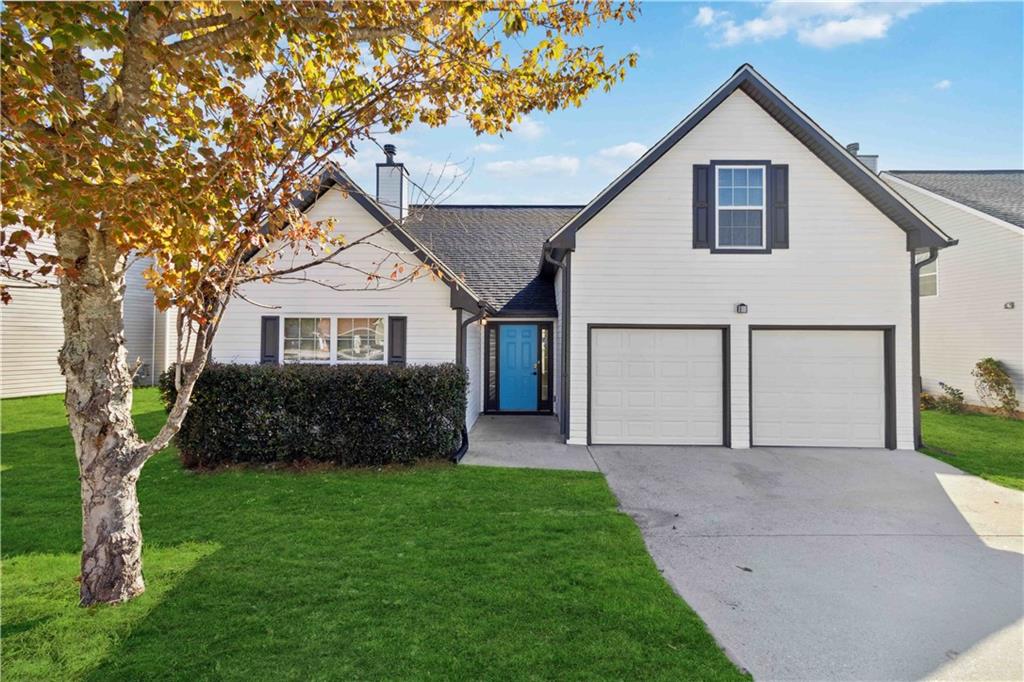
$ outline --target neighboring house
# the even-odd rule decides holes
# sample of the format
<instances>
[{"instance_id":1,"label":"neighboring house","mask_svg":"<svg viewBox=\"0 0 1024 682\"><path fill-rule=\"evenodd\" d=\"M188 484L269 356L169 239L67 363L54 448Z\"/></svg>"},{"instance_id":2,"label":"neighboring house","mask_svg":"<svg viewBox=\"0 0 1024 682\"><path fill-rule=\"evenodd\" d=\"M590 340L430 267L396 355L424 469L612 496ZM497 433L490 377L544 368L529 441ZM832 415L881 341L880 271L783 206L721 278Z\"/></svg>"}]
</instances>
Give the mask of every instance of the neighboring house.
<instances>
[{"instance_id":1,"label":"neighboring house","mask_svg":"<svg viewBox=\"0 0 1024 682\"><path fill-rule=\"evenodd\" d=\"M378 170L378 197L368 198L343 172L332 168L324 174L318 191L301 198L300 205L314 220L332 217L349 240L380 231L370 242L353 247L339 265L317 265L297 279L247 285L227 309L212 350L215 362L417 363L464 362L470 374L468 424L480 413L556 413L569 444L797 445L914 448L917 437L916 259L955 242L746 64L691 114L586 206L406 206L408 180L391 147ZM367 292L366 272L390 271L391 258L416 259L446 273L442 280L425 277L408 284ZM288 264L311 256L286 249Z\"/></svg>"},{"instance_id":2,"label":"neighboring house","mask_svg":"<svg viewBox=\"0 0 1024 682\"><path fill-rule=\"evenodd\" d=\"M0 399L63 392L66 386L58 364L58 354L64 341L60 292L54 288L19 288L12 289L13 301L5 306L0 304ZM140 363L136 378L136 385L152 385L163 371L175 360L174 312L161 312L154 307L152 294L146 289L142 275L149 262L145 260L139 260L132 263L126 275L124 302L125 343L129 364ZM46 236L36 245L43 252L54 253L53 236Z\"/></svg>"},{"instance_id":3,"label":"neighboring house","mask_svg":"<svg viewBox=\"0 0 1024 682\"><path fill-rule=\"evenodd\" d=\"M939 258L921 271L921 373L924 391L940 393L939 381L963 390L969 403L980 404L971 370L980 359L991 356L1003 363L1015 384L1018 395L1024 395L1024 170L998 171L925 171L895 170L882 173L884 179L946 233L959 240L956 248L942 253Z\"/></svg>"}]
</instances>

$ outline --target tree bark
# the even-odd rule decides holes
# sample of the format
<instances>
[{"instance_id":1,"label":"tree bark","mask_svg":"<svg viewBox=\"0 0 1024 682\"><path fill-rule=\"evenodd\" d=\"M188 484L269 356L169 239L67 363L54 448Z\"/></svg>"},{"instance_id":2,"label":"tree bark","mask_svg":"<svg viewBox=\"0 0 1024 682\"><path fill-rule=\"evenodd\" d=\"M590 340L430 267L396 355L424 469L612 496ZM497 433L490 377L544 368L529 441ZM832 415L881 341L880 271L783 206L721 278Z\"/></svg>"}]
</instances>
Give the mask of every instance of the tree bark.
<instances>
[{"instance_id":1,"label":"tree bark","mask_svg":"<svg viewBox=\"0 0 1024 682\"><path fill-rule=\"evenodd\" d=\"M80 597L82 605L126 601L144 591L141 557L142 542L136 485L141 465L136 456L143 446L132 421L132 377L127 363L123 330L124 269L126 258L112 245L107 243L101 230L69 229L57 232L57 250L63 264L73 271L60 279L65 338L59 359L66 381L65 403L79 467L83 517Z\"/></svg>"}]
</instances>

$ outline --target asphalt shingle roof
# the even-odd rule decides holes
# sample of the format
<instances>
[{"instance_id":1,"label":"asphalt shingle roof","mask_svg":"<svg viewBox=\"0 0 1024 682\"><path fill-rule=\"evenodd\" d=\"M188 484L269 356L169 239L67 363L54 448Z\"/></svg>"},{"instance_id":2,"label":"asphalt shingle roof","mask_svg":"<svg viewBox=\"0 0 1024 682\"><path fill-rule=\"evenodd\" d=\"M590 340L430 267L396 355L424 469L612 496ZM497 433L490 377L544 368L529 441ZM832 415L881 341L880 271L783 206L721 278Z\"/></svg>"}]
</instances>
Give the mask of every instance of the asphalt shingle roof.
<instances>
[{"instance_id":1,"label":"asphalt shingle roof","mask_svg":"<svg viewBox=\"0 0 1024 682\"><path fill-rule=\"evenodd\" d=\"M501 314L517 314L554 315L556 311L553 282L538 275L543 242L580 210L583 206L538 206L435 205L431 206L413 206L402 227L458 274L465 276L467 284Z\"/></svg>"},{"instance_id":2,"label":"asphalt shingle roof","mask_svg":"<svg viewBox=\"0 0 1024 682\"><path fill-rule=\"evenodd\" d=\"M935 171L894 170L887 173L944 197L1024 228L1024 170Z\"/></svg>"}]
</instances>

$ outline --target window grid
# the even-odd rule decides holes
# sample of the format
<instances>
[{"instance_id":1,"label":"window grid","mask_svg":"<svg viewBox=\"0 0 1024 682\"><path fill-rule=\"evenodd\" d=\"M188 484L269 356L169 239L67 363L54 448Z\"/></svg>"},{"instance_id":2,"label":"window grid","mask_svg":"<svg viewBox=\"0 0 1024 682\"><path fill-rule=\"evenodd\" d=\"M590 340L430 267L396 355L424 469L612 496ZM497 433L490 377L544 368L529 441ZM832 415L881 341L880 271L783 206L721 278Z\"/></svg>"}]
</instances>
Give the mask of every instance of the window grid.
<instances>
[{"instance_id":1,"label":"window grid","mask_svg":"<svg viewBox=\"0 0 1024 682\"><path fill-rule=\"evenodd\" d=\"M343 364L386 364L386 336L387 316L350 317L342 316L283 316L282 333L282 356L284 363Z\"/></svg>"},{"instance_id":2,"label":"window grid","mask_svg":"<svg viewBox=\"0 0 1024 682\"><path fill-rule=\"evenodd\" d=\"M715 178L716 212L716 247L736 249L756 249L765 248L765 166L730 165L716 167Z\"/></svg>"}]
</instances>

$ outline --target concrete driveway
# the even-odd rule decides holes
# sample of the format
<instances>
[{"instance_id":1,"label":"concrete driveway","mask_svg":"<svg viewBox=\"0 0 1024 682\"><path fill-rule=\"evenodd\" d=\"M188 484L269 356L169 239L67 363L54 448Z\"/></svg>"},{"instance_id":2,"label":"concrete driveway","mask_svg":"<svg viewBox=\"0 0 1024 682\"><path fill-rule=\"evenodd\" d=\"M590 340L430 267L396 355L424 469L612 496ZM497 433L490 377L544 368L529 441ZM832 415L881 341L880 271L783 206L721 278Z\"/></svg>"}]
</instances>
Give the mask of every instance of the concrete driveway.
<instances>
[{"instance_id":1,"label":"concrete driveway","mask_svg":"<svg viewBox=\"0 0 1024 682\"><path fill-rule=\"evenodd\" d=\"M588 449L627 512L637 521L655 562L680 595L698 612L727 653L757 679L837 680L972 679L1024 679L1024 558L1024 495L989 483L915 452L766 447L743 451L720 448L622 447L602 446Z\"/></svg>"}]
</instances>

